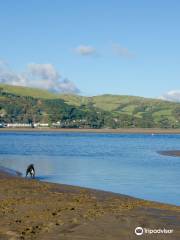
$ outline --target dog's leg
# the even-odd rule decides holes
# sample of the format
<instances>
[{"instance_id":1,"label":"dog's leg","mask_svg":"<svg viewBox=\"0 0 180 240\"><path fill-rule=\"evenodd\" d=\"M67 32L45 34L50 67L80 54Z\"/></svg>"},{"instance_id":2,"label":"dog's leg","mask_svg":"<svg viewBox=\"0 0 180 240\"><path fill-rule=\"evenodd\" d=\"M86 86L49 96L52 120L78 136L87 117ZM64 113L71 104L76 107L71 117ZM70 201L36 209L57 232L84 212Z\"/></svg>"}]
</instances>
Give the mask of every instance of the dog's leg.
<instances>
[{"instance_id":1,"label":"dog's leg","mask_svg":"<svg viewBox=\"0 0 180 240\"><path fill-rule=\"evenodd\" d=\"M34 171L35 170L31 169L30 174L31 174L31 178L34 178Z\"/></svg>"}]
</instances>

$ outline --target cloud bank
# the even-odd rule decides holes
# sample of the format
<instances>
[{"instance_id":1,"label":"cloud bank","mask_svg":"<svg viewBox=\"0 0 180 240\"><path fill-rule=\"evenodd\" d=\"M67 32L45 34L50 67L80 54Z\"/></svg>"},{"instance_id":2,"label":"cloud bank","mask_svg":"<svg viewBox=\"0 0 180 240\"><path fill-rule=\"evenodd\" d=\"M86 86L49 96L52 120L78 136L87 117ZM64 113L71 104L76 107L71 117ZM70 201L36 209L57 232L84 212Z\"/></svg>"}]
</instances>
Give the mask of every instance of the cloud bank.
<instances>
[{"instance_id":1,"label":"cloud bank","mask_svg":"<svg viewBox=\"0 0 180 240\"><path fill-rule=\"evenodd\" d=\"M94 55L96 53L96 49L94 47L87 45L81 45L75 48L75 52L80 55L85 56Z\"/></svg>"},{"instance_id":2,"label":"cloud bank","mask_svg":"<svg viewBox=\"0 0 180 240\"><path fill-rule=\"evenodd\" d=\"M76 94L80 92L80 91L73 82L67 79L62 78L58 71L55 68L52 64L40 64L34 63L28 64L24 72L22 73L17 73L12 70L8 65L2 61L0 61L0 82L3 83L12 85L16 85L32 87L41 88L52 91L62 93L74 93Z\"/></svg>"},{"instance_id":3,"label":"cloud bank","mask_svg":"<svg viewBox=\"0 0 180 240\"><path fill-rule=\"evenodd\" d=\"M166 93L160 97L158 98L160 99L170 101L176 102L180 102L180 90L174 90L170 91Z\"/></svg>"}]
</instances>

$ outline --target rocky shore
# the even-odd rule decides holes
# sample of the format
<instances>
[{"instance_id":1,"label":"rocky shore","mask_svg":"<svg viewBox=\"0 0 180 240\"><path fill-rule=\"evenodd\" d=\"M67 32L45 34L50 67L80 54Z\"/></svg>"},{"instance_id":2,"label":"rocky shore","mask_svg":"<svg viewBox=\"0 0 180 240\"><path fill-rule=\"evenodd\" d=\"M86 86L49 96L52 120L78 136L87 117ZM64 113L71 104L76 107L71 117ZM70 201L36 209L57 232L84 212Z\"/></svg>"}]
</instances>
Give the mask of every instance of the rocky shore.
<instances>
[{"instance_id":1,"label":"rocky shore","mask_svg":"<svg viewBox=\"0 0 180 240\"><path fill-rule=\"evenodd\" d=\"M25 179L0 170L0 240L18 240L16 239L27 240L34 239L41 240L120 240L147 239L165 239L176 240L180 239L180 207L176 206L141 200L127 196L106 192L71 186L41 182L37 180ZM137 236L134 231L139 226L143 228L152 229L173 229L174 232L165 234L145 233L141 236Z\"/></svg>"}]
</instances>

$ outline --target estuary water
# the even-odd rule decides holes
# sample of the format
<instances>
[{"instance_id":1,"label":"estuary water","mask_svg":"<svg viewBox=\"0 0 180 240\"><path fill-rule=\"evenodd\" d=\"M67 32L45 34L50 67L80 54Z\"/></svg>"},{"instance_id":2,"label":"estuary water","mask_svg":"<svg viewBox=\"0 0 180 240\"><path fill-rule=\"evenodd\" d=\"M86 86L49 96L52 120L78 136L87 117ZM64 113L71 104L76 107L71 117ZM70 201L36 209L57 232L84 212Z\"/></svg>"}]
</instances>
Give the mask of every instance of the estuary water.
<instances>
[{"instance_id":1,"label":"estuary water","mask_svg":"<svg viewBox=\"0 0 180 240\"><path fill-rule=\"evenodd\" d=\"M22 172L24 176L28 164L34 163L36 171L37 178L44 181L69 184L110 191L150 200L180 205L180 157L162 156L156 152L166 150L175 150L180 149L180 135L157 134L153 135L149 134L117 134L103 133L39 132L0 132L0 166L10 168Z\"/></svg>"}]
</instances>

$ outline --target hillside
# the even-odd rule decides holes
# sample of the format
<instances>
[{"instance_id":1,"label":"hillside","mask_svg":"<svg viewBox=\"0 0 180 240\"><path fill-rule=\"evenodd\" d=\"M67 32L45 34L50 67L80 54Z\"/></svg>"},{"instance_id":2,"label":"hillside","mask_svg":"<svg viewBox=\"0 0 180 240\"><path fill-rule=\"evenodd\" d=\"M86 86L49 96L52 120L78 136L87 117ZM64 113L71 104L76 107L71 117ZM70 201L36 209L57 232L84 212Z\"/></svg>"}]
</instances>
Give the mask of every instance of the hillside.
<instances>
[{"instance_id":1,"label":"hillside","mask_svg":"<svg viewBox=\"0 0 180 240\"><path fill-rule=\"evenodd\" d=\"M0 84L1 93L0 96L0 111L1 121L30 121L24 116L31 115L31 121L55 122L59 121L68 123L62 126L71 127L94 127L98 128L105 127L115 128L124 127L145 127L149 128L153 127L168 128L180 128L180 103L169 102L160 100L131 96L109 95L111 94L91 97L87 97L75 95L63 94L57 94L49 92L45 90ZM29 105L28 109L25 108Z\"/></svg>"},{"instance_id":2,"label":"hillside","mask_svg":"<svg viewBox=\"0 0 180 240\"><path fill-rule=\"evenodd\" d=\"M0 88L1 88L5 91L11 93L22 96L30 96L35 98L52 99L58 98L58 95L45 90L34 88L20 86L16 86L4 84L0 84Z\"/></svg>"}]
</instances>

